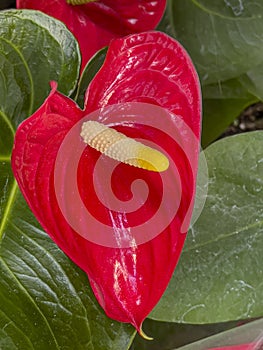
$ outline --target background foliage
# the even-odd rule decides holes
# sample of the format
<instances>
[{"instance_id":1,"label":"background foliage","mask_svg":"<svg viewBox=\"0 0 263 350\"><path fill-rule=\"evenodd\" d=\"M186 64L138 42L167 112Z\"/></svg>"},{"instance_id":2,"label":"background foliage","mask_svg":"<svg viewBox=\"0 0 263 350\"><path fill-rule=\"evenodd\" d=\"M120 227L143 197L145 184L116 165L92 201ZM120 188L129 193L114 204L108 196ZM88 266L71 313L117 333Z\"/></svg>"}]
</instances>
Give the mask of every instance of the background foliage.
<instances>
[{"instance_id":1,"label":"background foliage","mask_svg":"<svg viewBox=\"0 0 263 350\"><path fill-rule=\"evenodd\" d=\"M21 121L32 113L43 101L49 92L49 80L58 80L60 91L75 98L81 106L85 87L100 67L105 56L105 50L98 53L88 65L79 81L80 56L76 41L61 23L39 13L24 11L0 12L0 220L0 267L0 348L7 350L20 349L129 349L135 335L133 328L108 319L97 303L89 287L86 275L75 266L53 243L41 229L25 203L14 181L10 167L10 158L15 130ZM145 330L156 338L150 343L136 337L131 348L135 350L153 349L168 350L235 326L238 320L263 316L262 264L263 212L263 132L258 131L227 138L216 142L204 150L209 172L208 195L204 210L196 223L191 227L186 244L177 269L165 294L145 323ZM168 2L167 11L158 28L177 38L188 50L199 73L204 99L203 146L207 145L216 139L246 106L263 98L263 53L262 49L263 31L263 5L261 1L173 0ZM38 49L45 46L45 54Z\"/></svg>"}]
</instances>

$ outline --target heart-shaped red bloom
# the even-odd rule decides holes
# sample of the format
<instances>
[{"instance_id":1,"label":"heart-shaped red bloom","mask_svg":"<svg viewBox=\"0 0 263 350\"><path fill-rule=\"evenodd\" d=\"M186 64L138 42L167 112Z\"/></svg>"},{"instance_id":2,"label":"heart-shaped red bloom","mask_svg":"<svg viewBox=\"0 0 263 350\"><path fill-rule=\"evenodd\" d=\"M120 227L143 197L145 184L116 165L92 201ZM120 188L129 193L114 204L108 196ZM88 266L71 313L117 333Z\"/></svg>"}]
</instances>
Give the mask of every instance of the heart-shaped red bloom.
<instances>
[{"instance_id":1,"label":"heart-shaped red bloom","mask_svg":"<svg viewBox=\"0 0 263 350\"><path fill-rule=\"evenodd\" d=\"M165 34L158 32L146 32L111 41L104 64L89 86L86 94L84 111L80 109L76 103L58 92L53 82L50 95L39 109L18 127L12 158L12 167L19 186L33 212L47 233L71 259L87 273L94 293L107 315L119 321L132 323L140 332L142 322L156 304L162 295L171 277L181 252L189 224L195 190L199 145L201 116L200 105L200 90L198 78L189 56L179 43ZM130 137L143 139L161 149L169 157L170 165L163 175L114 161L88 146L83 145L78 124L81 120L90 118L111 126ZM92 182L97 182L97 187L102 190L103 200L107 201L108 192L104 190L104 183L113 162L116 166L111 177L111 189L124 207L132 197L131 186L136 179L141 179L148 184L148 193L132 193L142 205L134 212L109 209L100 200ZM96 242L99 224L110 230L112 244L102 244ZM133 226L137 228L139 233L127 246L119 245L121 235L131 238ZM67 211L72 213L84 234L76 231L66 217ZM102 161L102 170L95 179L96 166L99 156ZM70 147L61 152L69 134L71 135ZM86 210L91 213L92 223L83 218ZM122 111L126 105L128 109L121 113L116 122L114 115L116 111ZM76 192L78 192L84 207L77 206ZM149 110L158 112L150 122ZM80 148L81 152L77 166L74 159ZM155 226L160 232L152 234ZM157 214L158 220L150 224ZM134 106L140 108L134 113ZM58 179L60 190L56 188ZM167 179L167 183L163 183L163 178ZM110 106L109 112L103 113ZM99 109L99 113L91 114Z\"/></svg>"},{"instance_id":2,"label":"heart-shaped red bloom","mask_svg":"<svg viewBox=\"0 0 263 350\"><path fill-rule=\"evenodd\" d=\"M17 8L24 9L32 9L41 11L64 22L77 39L80 46L82 57L82 69L91 57L100 49L108 45L112 39L122 37L129 34L150 30L155 28L160 20L165 10L166 0L137 0L133 1L127 0L99 0L83 5L70 5L64 0L16 0Z\"/></svg>"},{"instance_id":3,"label":"heart-shaped red bloom","mask_svg":"<svg viewBox=\"0 0 263 350\"><path fill-rule=\"evenodd\" d=\"M255 350L259 349L256 344L250 343L246 343L248 344L244 344L229 346L223 347L219 347L211 349L209 350Z\"/></svg>"}]
</instances>

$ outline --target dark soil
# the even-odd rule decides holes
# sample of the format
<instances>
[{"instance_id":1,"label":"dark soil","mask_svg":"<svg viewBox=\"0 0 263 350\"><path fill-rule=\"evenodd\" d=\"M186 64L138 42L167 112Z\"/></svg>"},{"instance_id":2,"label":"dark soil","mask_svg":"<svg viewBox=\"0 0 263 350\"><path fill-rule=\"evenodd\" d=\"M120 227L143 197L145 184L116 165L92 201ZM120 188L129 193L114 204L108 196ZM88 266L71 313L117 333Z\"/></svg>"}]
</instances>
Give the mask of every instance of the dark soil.
<instances>
[{"instance_id":1,"label":"dark soil","mask_svg":"<svg viewBox=\"0 0 263 350\"><path fill-rule=\"evenodd\" d=\"M15 3L17 3L13 0L0 0L0 10L10 8L15 8Z\"/></svg>"}]
</instances>

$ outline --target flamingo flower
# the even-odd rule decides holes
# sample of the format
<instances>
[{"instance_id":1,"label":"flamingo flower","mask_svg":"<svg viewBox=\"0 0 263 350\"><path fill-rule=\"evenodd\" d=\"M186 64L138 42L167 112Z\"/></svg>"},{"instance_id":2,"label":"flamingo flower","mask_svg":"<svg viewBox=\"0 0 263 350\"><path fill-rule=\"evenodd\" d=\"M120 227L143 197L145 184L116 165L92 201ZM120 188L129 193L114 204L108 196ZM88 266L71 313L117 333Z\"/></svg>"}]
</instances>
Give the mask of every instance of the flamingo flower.
<instances>
[{"instance_id":1,"label":"flamingo flower","mask_svg":"<svg viewBox=\"0 0 263 350\"><path fill-rule=\"evenodd\" d=\"M142 334L142 322L160 299L172 275L180 255L189 225L194 200L200 136L200 89L197 74L188 55L178 42L163 33L152 31L112 40L104 63L86 91L85 105L83 110L72 100L58 92L53 81L51 93L40 108L20 125L17 131L12 157L12 168L20 188L30 207L44 229L63 251L81 268L87 273L91 286L98 301L108 316L119 321L131 323Z\"/></svg>"},{"instance_id":2,"label":"flamingo flower","mask_svg":"<svg viewBox=\"0 0 263 350\"><path fill-rule=\"evenodd\" d=\"M82 69L91 57L100 49L108 45L112 39L124 36L130 34L150 30L155 28L162 17L166 4L166 0L133 0L135 1L127 0L88 0L84 1L64 0L17 0L16 4L18 8L39 10L64 22L77 39L79 43L82 55Z\"/></svg>"}]
</instances>

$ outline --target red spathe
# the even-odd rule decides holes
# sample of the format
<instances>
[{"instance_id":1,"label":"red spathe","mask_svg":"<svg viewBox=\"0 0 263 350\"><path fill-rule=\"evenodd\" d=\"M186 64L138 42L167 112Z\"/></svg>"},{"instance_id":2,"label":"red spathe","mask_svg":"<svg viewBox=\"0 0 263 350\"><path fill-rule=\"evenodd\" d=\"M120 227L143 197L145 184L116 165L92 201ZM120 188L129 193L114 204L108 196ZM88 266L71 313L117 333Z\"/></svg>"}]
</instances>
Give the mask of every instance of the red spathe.
<instances>
[{"instance_id":1,"label":"red spathe","mask_svg":"<svg viewBox=\"0 0 263 350\"><path fill-rule=\"evenodd\" d=\"M70 5L64 0L16 0L16 6L20 9L32 9L41 11L64 22L68 28L78 40L80 46L82 57L82 69L93 55L100 49L109 45L110 40L130 34L154 29L161 19L165 9L166 4L166 0L137 0L133 1L127 0L101 0L82 5Z\"/></svg>"},{"instance_id":2,"label":"red spathe","mask_svg":"<svg viewBox=\"0 0 263 350\"><path fill-rule=\"evenodd\" d=\"M159 129L143 125L140 119L131 122L115 124L114 127L130 137L144 139L152 142L163 149L177 166L181 183L181 196L178 209L168 226L156 237L142 244L124 248L109 247L94 243L79 234L69 225L59 206L54 183L54 171L57 157L61 144L72 127L85 116L96 110L107 106L129 102L139 102L159 106L173 113L189 127L196 139L200 140L201 110L201 102L199 82L190 58L178 42L163 33L157 32L147 32L130 36L112 41L103 66L89 86L86 94L84 111L80 109L74 101L56 91L56 83L52 83L52 91L41 107L30 117L21 124L17 130L12 158L12 168L18 184L30 207L45 230L63 251L80 267L86 272L96 297L108 316L122 322L129 322L140 332L142 322L160 299L168 284L179 258L185 239L189 218L182 233L182 225L193 204L199 147L198 143L194 144L192 165L178 143ZM107 209L98 199L93 187L93 171L100 153L87 146L81 156L77 171L77 183L81 197L87 208L97 220L111 227L114 235L119 230L125 231L129 227L149 219L154 216L160 205L164 188L159 174L122 164L117 167L112 176L112 189L119 199L125 201L131 197L131 183L137 179L143 179L149 187L148 197L143 206L135 213L123 213ZM71 152L65 156L60 178L62 186L71 168ZM178 128L178 119L172 118L164 122L170 123L169 128ZM63 198L67 205L74 209L74 202ZM178 175L170 170L175 186ZM97 120L106 124L111 123L110 116L104 120ZM76 215L81 220L82 212L76 211ZM94 227L88 226L87 232L92 232ZM167 202L167 212L171 209L171 204ZM83 143L78 135L77 143ZM107 156L104 164L107 166Z\"/></svg>"}]
</instances>

